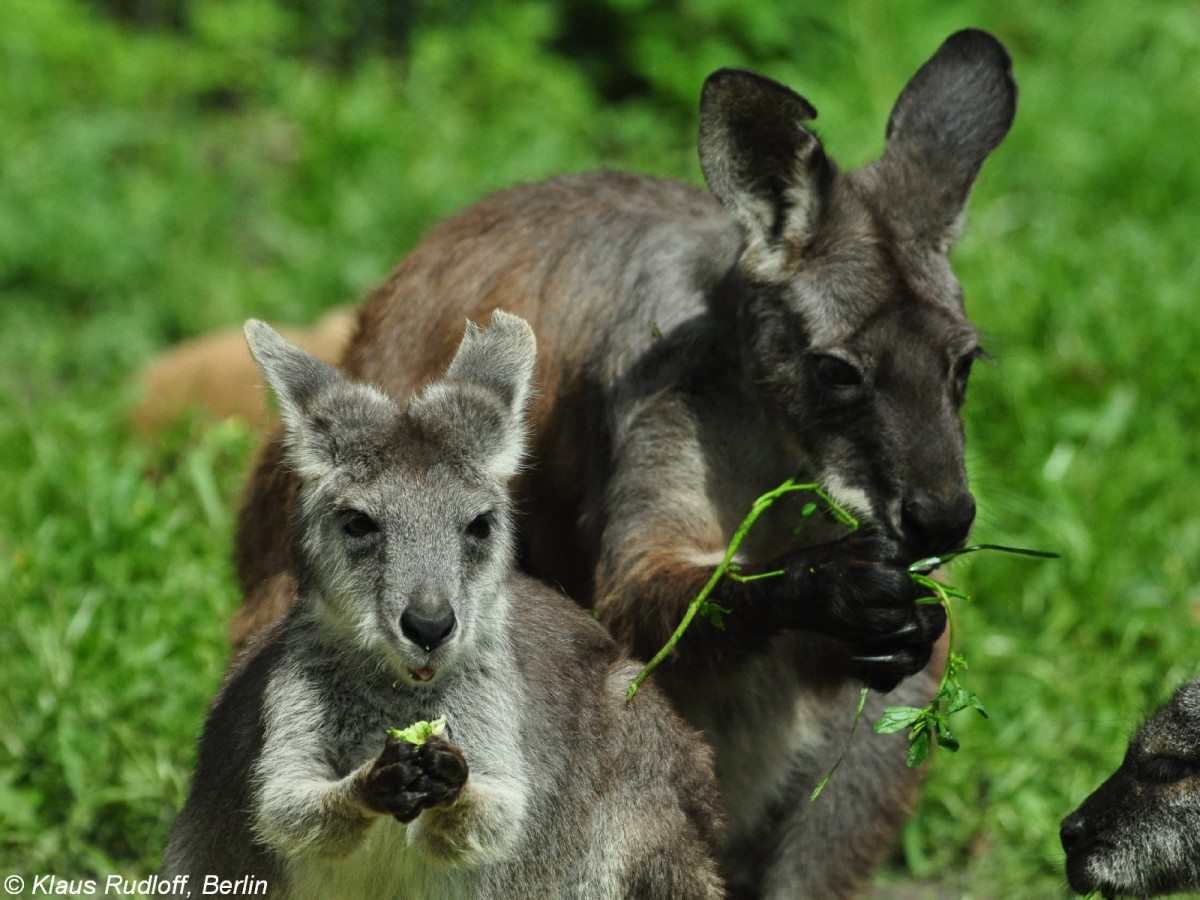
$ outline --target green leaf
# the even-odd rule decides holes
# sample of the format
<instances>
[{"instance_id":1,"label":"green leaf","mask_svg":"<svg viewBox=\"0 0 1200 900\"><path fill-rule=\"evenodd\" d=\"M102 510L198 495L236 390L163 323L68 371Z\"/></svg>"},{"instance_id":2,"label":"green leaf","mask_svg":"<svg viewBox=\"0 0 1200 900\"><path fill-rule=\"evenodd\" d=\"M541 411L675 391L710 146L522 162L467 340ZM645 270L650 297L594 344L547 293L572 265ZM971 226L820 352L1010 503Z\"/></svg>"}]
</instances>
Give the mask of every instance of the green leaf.
<instances>
[{"instance_id":1,"label":"green leaf","mask_svg":"<svg viewBox=\"0 0 1200 900\"><path fill-rule=\"evenodd\" d=\"M887 707L883 710L879 719L873 727L876 732L882 734L897 732L916 725L927 714L926 710L908 706Z\"/></svg>"},{"instance_id":2,"label":"green leaf","mask_svg":"<svg viewBox=\"0 0 1200 900\"><path fill-rule=\"evenodd\" d=\"M1059 554L1054 552L992 544L980 544L965 547L955 551L951 551L935 556L927 557L913 562L909 567L909 572L924 572L942 565L951 560L960 556L984 550L989 550L1046 559L1059 559Z\"/></svg>"},{"instance_id":3,"label":"green leaf","mask_svg":"<svg viewBox=\"0 0 1200 900\"><path fill-rule=\"evenodd\" d=\"M698 614L707 619L713 625L720 630L725 630L725 625L724 616L730 614L733 610L721 606L711 601L706 601L698 608Z\"/></svg>"},{"instance_id":4,"label":"green leaf","mask_svg":"<svg viewBox=\"0 0 1200 900\"><path fill-rule=\"evenodd\" d=\"M424 744L430 737L440 737L444 733L446 725L446 716L430 721L422 721L416 722L404 729L388 728L388 734L392 737L403 740L418 746Z\"/></svg>"},{"instance_id":5,"label":"green leaf","mask_svg":"<svg viewBox=\"0 0 1200 900\"><path fill-rule=\"evenodd\" d=\"M938 745L951 752L956 752L960 747L960 743L957 737L949 728L945 717L938 717L936 721L935 728L936 736Z\"/></svg>"},{"instance_id":6,"label":"green leaf","mask_svg":"<svg viewBox=\"0 0 1200 900\"><path fill-rule=\"evenodd\" d=\"M952 714L970 707L977 709L986 719L987 713L974 692L956 686L947 699L947 714Z\"/></svg>"},{"instance_id":7,"label":"green leaf","mask_svg":"<svg viewBox=\"0 0 1200 900\"><path fill-rule=\"evenodd\" d=\"M929 731L922 731L910 745L909 749L906 756L906 765L910 768L916 768L926 759L930 750L931 742L931 737Z\"/></svg>"}]
</instances>

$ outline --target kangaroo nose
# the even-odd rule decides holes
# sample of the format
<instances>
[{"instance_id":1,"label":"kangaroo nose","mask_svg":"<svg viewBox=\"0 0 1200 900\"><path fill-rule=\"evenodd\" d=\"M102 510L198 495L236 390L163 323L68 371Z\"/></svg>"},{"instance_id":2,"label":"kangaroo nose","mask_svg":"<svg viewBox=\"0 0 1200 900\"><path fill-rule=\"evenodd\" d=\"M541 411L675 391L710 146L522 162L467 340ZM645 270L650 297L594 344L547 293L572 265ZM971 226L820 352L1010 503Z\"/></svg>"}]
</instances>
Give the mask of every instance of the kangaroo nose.
<instances>
[{"instance_id":1,"label":"kangaroo nose","mask_svg":"<svg viewBox=\"0 0 1200 900\"><path fill-rule=\"evenodd\" d=\"M901 509L902 526L905 538L912 543L919 554L930 555L957 549L965 543L975 518L976 506L973 496L965 492L947 503L925 495L918 495L904 502Z\"/></svg>"},{"instance_id":2,"label":"kangaroo nose","mask_svg":"<svg viewBox=\"0 0 1200 900\"><path fill-rule=\"evenodd\" d=\"M455 627L456 619L453 609L447 605L436 610L430 615L407 608L400 616L401 631L405 637L428 652L440 645L447 639Z\"/></svg>"},{"instance_id":3,"label":"kangaroo nose","mask_svg":"<svg viewBox=\"0 0 1200 900\"><path fill-rule=\"evenodd\" d=\"M1069 854L1072 849L1086 833L1086 822L1084 818L1079 812L1075 811L1063 819L1060 829L1060 841L1065 852Z\"/></svg>"}]
</instances>

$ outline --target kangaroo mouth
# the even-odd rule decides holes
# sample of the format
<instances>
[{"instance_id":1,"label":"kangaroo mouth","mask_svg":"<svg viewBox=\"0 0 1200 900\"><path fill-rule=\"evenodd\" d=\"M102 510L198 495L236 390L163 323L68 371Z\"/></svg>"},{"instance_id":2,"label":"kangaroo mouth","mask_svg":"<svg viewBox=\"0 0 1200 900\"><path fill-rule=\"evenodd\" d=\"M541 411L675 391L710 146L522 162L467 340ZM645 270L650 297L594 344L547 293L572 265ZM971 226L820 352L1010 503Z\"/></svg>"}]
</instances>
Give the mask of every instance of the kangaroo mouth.
<instances>
[{"instance_id":1,"label":"kangaroo mouth","mask_svg":"<svg viewBox=\"0 0 1200 900\"><path fill-rule=\"evenodd\" d=\"M416 682L427 682L433 679L437 671L434 667L428 666L424 666L416 668L410 668L408 672L410 679Z\"/></svg>"}]
</instances>

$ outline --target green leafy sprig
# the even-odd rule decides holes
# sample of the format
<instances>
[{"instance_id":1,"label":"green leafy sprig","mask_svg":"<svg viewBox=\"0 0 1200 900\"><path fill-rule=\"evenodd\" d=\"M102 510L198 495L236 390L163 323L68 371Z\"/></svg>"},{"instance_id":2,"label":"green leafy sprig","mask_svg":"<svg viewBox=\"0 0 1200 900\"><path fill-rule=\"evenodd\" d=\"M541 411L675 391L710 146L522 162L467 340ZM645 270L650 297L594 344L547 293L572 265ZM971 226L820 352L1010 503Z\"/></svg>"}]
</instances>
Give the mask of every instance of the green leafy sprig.
<instances>
[{"instance_id":1,"label":"green leafy sprig","mask_svg":"<svg viewBox=\"0 0 1200 900\"><path fill-rule=\"evenodd\" d=\"M949 726L949 717L955 713L973 707L985 718L988 714L975 693L962 688L957 676L967 668L965 657L956 651L956 626L951 598L962 600L971 599L965 592L941 583L924 574L910 570L910 574L914 581L932 591L935 596L918 599L918 603L940 603L946 608L949 651L937 692L926 707L896 706L885 708L874 726L876 732L882 734L893 733L909 728L909 747L906 757L906 765L911 768L920 765L928 755L934 743L952 752L959 750L960 742Z\"/></svg>"},{"instance_id":2,"label":"green leafy sprig","mask_svg":"<svg viewBox=\"0 0 1200 900\"><path fill-rule=\"evenodd\" d=\"M885 708L873 729L878 733L893 733L909 728L906 764L915 768L924 761L935 743L953 752L959 749L960 741L949 725L950 716L965 709L973 708L986 718L988 714L976 694L962 687L958 675L967 668L966 658L955 650L957 633L952 600L970 600L966 592L931 578L928 573L961 555L986 550L1043 558L1057 558L1057 553L993 544L979 544L917 560L908 566L910 577L933 595L917 599L917 603L940 603L946 608L949 651L946 664L936 694L925 708L898 706ZM781 485L757 498L734 534L721 561L699 593L691 602L669 640L642 669L627 689L626 701L631 701L646 678L674 649L697 615L707 618L716 628L724 629L724 618L733 611L710 600L711 593L722 578L727 576L736 581L747 582L783 575L783 569L743 577L733 559L750 529L761 515L780 497L798 491L811 491L823 502L834 517L852 532L860 528L857 519L834 501L819 484L798 482L791 477ZM810 801L817 798L844 760L864 709L869 689L865 684L861 690L850 732L838 758L810 795ZM799 533L819 507L815 500L804 505L795 532Z\"/></svg>"},{"instance_id":3,"label":"green leafy sprig","mask_svg":"<svg viewBox=\"0 0 1200 900\"><path fill-rule=\"evenodd\" d=\"M918 766L926 759L934 743L952 752L959 750L960 742L949 726L949 716L972 707L986 718L988 714L976 694L962 687L957 676L967 668L965 657L956 651L957 641L953 599L967 601L971 599L966 592L931 578L927 573L959 556L983 550L989 550L1042 558L1058 558L1057 553L993 544L979 544L916 561L907 568L912 579L932 592L932 596L918 598L917 603L941 603L947 612L948 656L937 691L926 707L897 706L885 708L874 726L875 732L883 734L909 729L909 748L906 755L906 765L911 768ZM869 689L865 684L862 689L850 732L838 758L810 795L810 801L816 800L844 759L862 714Z\"/></svg>"},{"instance_id":4,"label":"green leafy sprig","mask_svg":"<svg viewBox=\"0 0 1200 900\"><path fill-rule=\"evenodd\" d=\"M746 535L762 513L783 495L799 491L811 491L821 499L838 520L853 530L858 529L858 522L850 513L840 506L817 483L799 483L790 478L784 483L757 498L746 516L735 531L722 560L696 597L691 601L680 622L666 643L643 668L628 687L626 701L631 701L639 688L649 675L674 649L696 616L701 615L719 629L724 629L724 617L732 611L709 600L709 596L722 577L728 575L735 580L746 582L783 574L782 570L750 576L741 576L733 559ZM797 530L803 527L803 522L817 510L817 504L811 501L802 508L802 521Z\"/></svg>"},{"instance_id":5,"label":"green leafy sprig","mask_svg":"<svg viewBox=\"0 0 1200 900\"><path fill-rule=\"evenodd\" d=\"M920 598L917 603L941 603L946 609L949 651L937 692L926 707L897 706L885 708L874 727L876 732L883 734L909 729L909 748L905 761L909 768L921 765L935 743L951 752L956 752L960 746L958 738L949 725L950 716L963 710L973 708L986 718L988 714L976 694L962 687L957 677L967 668L965 657L956 651L956 624L952 599L966 601L972 599L966 592L931 578L927 573L961 555L986 550L1043 558L1057 558L1057 553L991 544L980 544L916 561L908 567L910 576L915 582L931 591L933 596Z\"/></svg>"}]
</instances>

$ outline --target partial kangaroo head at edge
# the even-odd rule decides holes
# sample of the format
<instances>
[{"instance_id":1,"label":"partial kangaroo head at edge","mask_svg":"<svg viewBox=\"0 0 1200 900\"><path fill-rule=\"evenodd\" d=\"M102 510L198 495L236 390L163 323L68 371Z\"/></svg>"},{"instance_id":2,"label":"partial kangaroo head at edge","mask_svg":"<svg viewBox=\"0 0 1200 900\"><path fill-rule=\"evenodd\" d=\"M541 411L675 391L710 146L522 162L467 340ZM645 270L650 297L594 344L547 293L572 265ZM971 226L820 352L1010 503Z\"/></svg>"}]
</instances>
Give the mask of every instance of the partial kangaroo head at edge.
<instances>
[{"instance_id":1,"label":"partial kangaroo head at edge","mask_svg":"<svg viewBox=\"0 0 1200 900\"><path fill-rule=\"evenodd\" d=\"M486 331L470 324L444 379L430 384L404 407L373 387L352 382L338 370L290 344L264 323L252 320L244 328L251 351L279 401L284 425L284 458L300 477L293 551L300 607L357 644L376 652L415 685L430 681L477 641L486 639L506 614L502 585L512 564L513 544L507 483L519 467L525 440L524 412L531 388L536 346L532 330L524 320L497 310Z\"/></svg>"},{"instance_id":2,"label":"partial kangaroo head at edge","mask_svg":"<svg viewBox=\"0 0 1200 900\"><path fill-rule=\"evenodd\" d=\"M916 556L940 552L965 543L976 509L966 478L961 410L971 364L983 354L946 256L961 227L965 205L982 163L1008 132L1015 112L1016 90L1007 53L992 36L973 30L953 34L904 87L890 117L883 156L855 172L841 173L805 123L817 115L809 101L770 79L740 70L719 70L707 80L701 100L700 156L708 187L739 222L744 242L730 292L745 376L806 472L827 485L834 497L908 544Z\"/></svg>"},{"instance_id":3,"label":"partial kangaroo head at edge","mask_svg":"<svg viewBox=\"0 0 1200 900\"><path fill-rule=\"evenodd\" d=\"M1065 854L1065 869L1070 887L1082 895L1097 891L1106 897L1125 896L1147 897L1200 889L1200 678L1183 684L1163 707L1150 716L1132 738L1123 762L1117 770L1061 822L1060 837Z\"/></svg>"}]
</instances>

